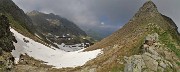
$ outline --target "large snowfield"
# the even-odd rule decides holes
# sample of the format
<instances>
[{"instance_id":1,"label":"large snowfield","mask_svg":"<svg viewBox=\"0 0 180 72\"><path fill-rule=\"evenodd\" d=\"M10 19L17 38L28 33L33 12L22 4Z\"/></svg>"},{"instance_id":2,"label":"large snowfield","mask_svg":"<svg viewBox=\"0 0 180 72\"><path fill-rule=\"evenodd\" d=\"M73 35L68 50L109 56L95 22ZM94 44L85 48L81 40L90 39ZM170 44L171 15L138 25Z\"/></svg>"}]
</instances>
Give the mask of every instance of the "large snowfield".
<instances>
[{"instance_id":1,"label":"large snowfield","mask_svg":"<svg viewBox=\"0 0 180 72\"><path fill-rule=\"evenodd\" d=\"M26 54L38 60L42 60L42 61L46 62L47 65L51 65L55 67L56 68L74 67L85 65L84 64L88 61L95 58L100 54L102 54L102 50L100 49L92 51L84 52L83 53L83 49L76 51L72 52L68 52L61 50L63 49L59 49L52 47L48 47L29 38L22 35L13 29L12 28L10 29L13 34L14 32L14 36L15 36L17 41L19 42L15 43L14 42L15 50L12 51L12 54L15 58L16 63L18 63L20 55L21 54ZM23 37L26 40L30 41L28 43L24 42Z\"/></svg>"}]
</instances>

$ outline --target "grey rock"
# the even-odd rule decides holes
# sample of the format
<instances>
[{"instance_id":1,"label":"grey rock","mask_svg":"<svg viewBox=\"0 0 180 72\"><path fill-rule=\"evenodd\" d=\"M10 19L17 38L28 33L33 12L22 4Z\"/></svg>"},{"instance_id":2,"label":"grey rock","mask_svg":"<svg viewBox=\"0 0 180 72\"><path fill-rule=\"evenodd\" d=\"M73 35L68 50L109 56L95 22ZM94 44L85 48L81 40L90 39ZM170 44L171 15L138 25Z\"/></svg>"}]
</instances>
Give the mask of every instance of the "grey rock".
<instances>
[{"instance_id":1,"label":"grey rock","mask_svg":"<svg viewBox=\"0 0 180 72\"><path fill-rule=\"evenodd\" d=\"M164 51L165 57L165 58L169 60L173 59L173 57L170 52L166 51Z\"/></svg>"},{"instance_id":2,"label":"grey rock","mask_svg":"<svg viewBox=\"0 0 180 72\"><path fill-rule=\"evenodd\" d=\"M172 69L173 65L171 64L172 63L166 60L164 61L165 63L165 64L169 65Z\"/></svg>"},{"instance_id":3,"label":"grey rock","mask_svg":"<svg viewBox=\"0 0 180 72\"><path fill-rule=\"evenodd\" d=\"M151 56L154 60L158 60L162 59L162 58L156 55L151 55Z\"/></svg>"},{"instance_id":4,"label":"grey rock","mask_svg":"<svg viewBox=\"0 0 180 72\"><path fill-rule=\"evenodd\" d=\"M96 68L93 68L88 71L90 72L96 72Z\"/></svg>"},{"instance_id":5,"label":"grey rock","mask_svg":"<svg viewBox=\"0 0 180 72\"><path fill-rule=\"evenodd\" d=\"M153 55L147 52L145 52L144 55L146 55L150 57L155 60L160 60L162 58L156 55Z\"/></svg>"},{"instance_id":6,"label":"grey rock","mask_svg":"<svg viewBox=\"0 0 180 72\"><path fill-rule=\"evenodd\" d=\"M159 55L154 49L154 47L149 47L148 50L148 52L154 55Z\"/></svg>"},{"instance_id":7,"label":"grey rock","mask_svg":"<svg viewBox=\"0 0 180 72\"><path fill-rule=\"evenodd\" d=\"M157 33L153 33L153 34L148 35L145 40L153 41L157 41L155 42L159 41L159 35Z\"/></svg>"},{"instance_id":8,"label":"grey rock","mask_svg":"<svg viewBox=\"0 0 180 72\"><path fill-rule=\"evenodd\" d=\"M148 35L145 39L145 44L150 45L148 46L154 45L152 44L159 41L158 36L158 35L159 34L156 33Z\"/></svg>"},{"instance_id":9,"label":"grey rock","mask_svg":"<svg viewBox=\"0 0 180 72\"><path fill-rule=\"evenodd\" d=\"M128 57L125 56L124 59L126 62L124 70L124 72L133 72L132 68L133 70L133 67L131 61Z\"/></svg>"},{"instance_id":10,"label":"grey rock","mask_svg":"<svg viewBox=\"0 0 180 72\"><path fill-rule=\"evenodd\" d=\"M126 62L126 63L125 67L124 72L141 72L144 67L145 69L145 64L143 60L141 55L133 55L135 56L128 57L124 57L124 58Z\"/></svg>"},{"instance_id":11,"label":"grey rock","mask_svg":"<svg viewBox=\"0 0 180 72\"><path fill-rule=\"evenodd\" d=\"M157 71L158 66L158 62L149 56L145 54L143 54L142 57L148 69L155 71Z\"/></svg>"},{"instance_id":12,"label":"grey rock","mask_svg":"<svg viewBox=\"0 0 180 72\"><path fill-rule=\"evenodd\" d=\"M165 71L164 68L160 67L158 67L158 71L160 72L164 72Z\"/></svg>"},{"instance_id":13,"label":"grey rock","mask_svg":"<svg viewBox=\"0 0 180 72\"><path fill-rule=\"evenodd\" d=\"M165 49L160 46L163 46L159 43L158 42L158 34L156 33L149 35L145 39L153 42L151 46L151 44L144 43L142 46L142 48L145 48L141 50L147 50L142 53L143 54L137 55L133 55L129 57L124 57L124 59L126 62L125 69L124 67L124 72L158 72L156 71L160 72L163 72L167 70L168 68L168 71L173 71L173 69L175 66L173 61L172 60L173 59L172 52L169 52L168 49L165 48ZM168 61L169 59L170 61L171 59L172 63ZM165 54L165 58L164 56ZM178 60L177 58L176 60Z\"/></svg>"},{"instance_id":14,"label":"grey rock","mask_svg":"<svg viewBox=\"0 0 180 72\"><path fill-rule=\"evenodd\" d=\"M158 64L162 67L165 68L166 68L167 65L162 61Z\"/></svg>"}]
</instances>

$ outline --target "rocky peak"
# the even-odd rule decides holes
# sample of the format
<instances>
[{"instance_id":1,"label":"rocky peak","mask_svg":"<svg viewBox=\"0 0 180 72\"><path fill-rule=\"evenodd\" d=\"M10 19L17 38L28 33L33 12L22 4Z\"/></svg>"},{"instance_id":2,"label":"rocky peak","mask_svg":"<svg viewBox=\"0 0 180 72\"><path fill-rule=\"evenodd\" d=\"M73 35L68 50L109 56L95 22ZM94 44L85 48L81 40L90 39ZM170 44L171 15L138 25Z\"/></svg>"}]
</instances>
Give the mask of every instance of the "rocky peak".
<instances>
[{"instance_id":1,"label":"rocky peak","mask_svg":"<svg viewBox=\"0 0 180 72\"><path fill-rule=\"evenodd\" d=\"M144 3L144 4L135 15L132 19L134 20L136 18L140 19L140 18L144 19L145 18L146 20L146 17L150 17L159 16L157 15L161 13L158 12L158 10L155 4L151 1L148 1Z\"/></svg>"},{"instance_id":2,"label":"rocky peak","mask_svg":"<svg viewBox=\"0 0 180 72\"><path fill-rule=\"evenodd\" d=\"M104 50L104 56L96 58L98 59L91 62L101 62L96 65L101 65L105 64L110 66L116 68L117 66L116 64L119 63L121 64L117 65L120 66L123 64L121 60L122 60L122 56L128 56L128 58L125 57L124 61L126 61L124 72L148 72L155 71L163 72L169 70L174 70L170 68L176 68L177 65L174 63L179 63L178 57L176 56L180 56L179 49L179 47L175 45L179 45L180 38L177 32L177 27L174 22L170 18L165 16L158 12L156 5L151 1L147 1L139 10L131 20L120 29L109 36L105 38L99 42L88 48L85 50L93 50L101 48L105 49ZM116 58L113 57L116 55L120 57L119 61L121 62L118 62L114 64ZM97 69L102 71L102 70L106 71L106 69L104 68L97 68ZM169 59L173 60L169 60L174 62L168 63ZM105 67L110 70L109 66ZM147 69L147 71L141 71L145 69ZM176 58L177 58L177 60L172 58L172 57ZM109 62L109 60L110 59L113 61ZM105 57L108 59L104 60ZM103 64L102 62L103 60L104 62ZM150 34L152 35L147 35ZM171 57L171 58L167 58L170 57Z\"/></svg>"},{"instance_id":3,"label":"rocky peak","mask_svg":"<svg viewBox=\"0 0 180 72\"><path fill-rule=\"evenodd\" d=\"M158 10L155 4L151 1L147 1L140 9L139 11L142 12L152 12L157 13L158 11Z\"/></svg>"}]
</instances>

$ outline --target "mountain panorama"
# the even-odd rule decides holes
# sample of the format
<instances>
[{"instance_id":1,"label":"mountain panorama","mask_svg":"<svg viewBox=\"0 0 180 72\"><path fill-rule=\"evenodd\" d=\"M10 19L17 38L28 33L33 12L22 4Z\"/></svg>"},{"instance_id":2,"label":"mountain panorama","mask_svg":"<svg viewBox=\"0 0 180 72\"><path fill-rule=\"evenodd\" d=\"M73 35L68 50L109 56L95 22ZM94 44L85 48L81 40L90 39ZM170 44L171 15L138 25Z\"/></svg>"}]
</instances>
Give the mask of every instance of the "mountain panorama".
<instances>
[{"instance_id":1,"label":"mountain panorama","mask_svg":"<svg viewBox=\"0 0 180 72\"><path fill-rule=\"evenodd\" d=\"M178 32L178 28L171 18L164 15L159 12L157 6L150 0L146 2L124 26L110 35L101 40L95 40L97 39L95 35L93 36L88 34L84 31L75 23L62 16L52 13L48 14L36 10L26 13L21 9L11 0L0 0L0 72L180 72L180 33Z\"/></svg>"}]
</instances>

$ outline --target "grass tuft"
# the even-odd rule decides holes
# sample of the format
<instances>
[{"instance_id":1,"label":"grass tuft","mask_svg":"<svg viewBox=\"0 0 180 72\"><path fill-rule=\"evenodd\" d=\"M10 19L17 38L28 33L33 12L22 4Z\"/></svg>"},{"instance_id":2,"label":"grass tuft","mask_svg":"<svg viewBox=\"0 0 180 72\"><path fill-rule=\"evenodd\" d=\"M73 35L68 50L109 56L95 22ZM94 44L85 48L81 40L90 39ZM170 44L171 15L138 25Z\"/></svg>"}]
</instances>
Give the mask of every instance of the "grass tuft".
<instances>
[{"instance_id":1,"label":"grass tuft","mask_svg":"<svg viewBox=\"0 0 180 72\"><path fill-rule=\"evenodd\" d=\"M162 43L163 43L171 50L180 58L180 49L177 49L174 43L175 42L170 39L172 38L170 34L171 33L165 32L164 33L160 35L160 39Z\"/></svg>"}]
</instances>

